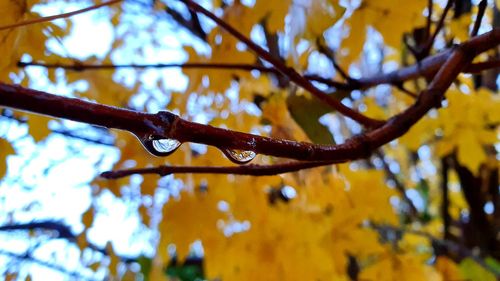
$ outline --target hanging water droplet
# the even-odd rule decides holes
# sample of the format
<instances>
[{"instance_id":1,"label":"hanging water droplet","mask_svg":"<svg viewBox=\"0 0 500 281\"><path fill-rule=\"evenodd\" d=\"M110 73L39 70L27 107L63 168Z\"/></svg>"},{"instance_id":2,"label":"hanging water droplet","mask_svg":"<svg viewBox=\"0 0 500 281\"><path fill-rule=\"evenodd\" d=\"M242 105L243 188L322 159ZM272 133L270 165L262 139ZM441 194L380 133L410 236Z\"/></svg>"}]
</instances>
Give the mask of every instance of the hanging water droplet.
<instances>
[{"instance_id":1,"label":"hanging water droplet","mask_svg":"<svg viewBox=\"0 0 500 281\"><path fill-rule=\"evenodd\" d=\"M163 153L169 153L169 154L179 147L181 143L177 140L173 139L160 139L156 140L153 140L152 143L153 146L158 152Z\"/></svg>"},{"instance_id":2,"label":"hanging water droplet","mask_svg":"<svg viewBox=\"0 0 500 281\"><path fill-rule=\"evenodd\" d=\"M166 138L159 136L151 135L140 139L145 148L152 154L156 156L163 157L167 156L175 152L177 148L179 148L181 144L178 140Z\"/></svg>"},{"instance_id":3,"label":"hanging water droplet","mask_svg":"<svg viewBox=\"0 0 500 281\"><path fill-rule=\"evenodd\" d=\"M245 164L249 162L255 158L256 157L256 153L252 151L247 151L235 149L224 149L222 150L226 157L232 161L237 164Z\"/></svg>"}]
</instances>

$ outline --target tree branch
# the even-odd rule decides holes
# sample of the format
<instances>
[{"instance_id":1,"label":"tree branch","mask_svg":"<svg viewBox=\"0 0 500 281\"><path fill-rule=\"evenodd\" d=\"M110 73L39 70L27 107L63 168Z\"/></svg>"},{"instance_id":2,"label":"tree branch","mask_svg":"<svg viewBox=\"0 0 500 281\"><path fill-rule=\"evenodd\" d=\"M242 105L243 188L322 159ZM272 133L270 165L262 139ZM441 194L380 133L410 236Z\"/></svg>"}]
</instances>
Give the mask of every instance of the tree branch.
<instances>
[{"instance_id":1,"label":"tree branch","mask_svg":"<svg viewBox=\"0 0 500 281\"><path fill-rule=\"evenodd\" d=\"M57 15L32 19L19 22L3 26L0 26L0 31L19 27L44 22L52 21L56 19L68 18L69 17L79 14L94 10L102 7L111 5L123 1L121 0L114 0L106 2L89 7L71 12Z\"/></svg>"},{"instance_id":2,"label":"tree branch","mask_svg":"<svg viewBox=\"0 0 500 281\"><path fill-rule=\"evenodd\" d=\"M481 257L481 256L476 254L468 248L453 241L445 239L440 239L426 232L417 230L406 229L389 225L384 224L380 224L370 223L370 227L380 232L396 232L396 237L400 237L404 234L411 234L423 237L428 239L432 242L441 246L443 246L448 250L456 253L462 258L469 257L485 269L497 275L499 275L497 271L486 263Z\"/></svg>"},{"instance_id":3,"label":"tree branch","mask_svg":"<svg viewBox=\"0 0 500 281\"><path fill-rule=\"evenodd\" d=\"M410 218L414 220L418 218L418 211L413 202L408 196L406 193L406 189L404 185L400 182L395 174L391 171L389 166L385 159L384 155L381 151L377 151L377 156L379 157L382 162L383 168L387 178L393 181L396 188L400 194L403 200L406 204L408 207L409 211L408 213Z\"/></svg>"},{"instance_id":4,"label":"tree branch","mask_svg":"<svg viewBox=\"0 0 500 281\"><path fill-rule=\"evenodd\" d=\"M476 74L486 70L497 68L500 68L500 59L493 59L488 61L475 63L472 64L467 67L467 72L469 73Z\"/></svg>"},{"instance_id":5,"label":"tree branch","mask_svg":"<svg viewBox=\"0 0 500 281\"><path fill-rule=\"evenodd\" d=\"M345 83L336 81L313 74L303 74L304 78L321 83L340 90L365 90L372 87L384 84L396 85L398 87L404 82L424 76L425 77L435 74L439 68L449 56L452 50L447 50L423 60L419 63L393 71L376 75L370 77L355 79L356 83ZM190 69L194 68L203 69L236 70L252 71L255 70L265 73L272 73L278 75L282 75L276 68L253 64L227 63L181 63L137 64L87 64L79 62L71 63L47 63L36 61L30 62L18 62L18 67L41 67L49 69L54 69L59 68L68 70L79 71L111 70L123 68L135 68L139 69L152 68L183 68ZM488 61L473 63L466 67L463 72L475 74L490 69L500 67L500 60L496 59ZM407 93L414 97L415 93Z\"/></svg>"},{"instance_id":6,"label":"tree branch","mask_svg":"<svg viewBox=\"0 0 500 281\"><path fill-rule=\"evenodd\" d=\"M201 26L197 17L196 14L191 13L191 17L193 17L189 20L185 19L180 13L175 10L168 7L166 7L165 12L169 15L180 25L186 28L187 29L203 41L206 42L207 38L207 34L206 33Z\"/></svg>"},{"instance_id":7,"label":"tree branch","mask_svg":"<svg viewBox=\"0 0 500 281\"><path fill-rule=\"evenodd\" d=\"M58 63L48 63L38 62L18 62L17 66L22 67L37 66L49 69L59 68L76 71L95 70L111 70L123 68L134 68L138 69L153 68L170 68L201 69L239 70L251 71L255 70L266 73L278 73L280 72L273 67L267 67L255 64L231 63L173 63L161 64L163 63L155 64L88 64L77 62L72 64Z\"/></svg>"},{"instance_id":8,"label":"tree branch","mask_svg":"<svg viewBox=\"0 0 500 281\"><path fill-rule=\"evenodd\" d=\"M256 53L261 58L272 64L276 69L299 86L310 92L315 97L324 102L339 112L363 125L368 128L376 128L384 124L384 121L372 119L346 106L339 101L331 97L317 88L308 80L298 73L295 69L288 67L281 61L270 53L259 46L251 40L224 21L216 16L212 13L191 0L181 0L192 10L201 13L211 19L236 38L247 45L247 47Z\"/></svg>"},{"instance_id":9,"label":"tree branch","mask_svg":"<svg viewBox=\"0 0 500 281\"><path fill-rule=\"evenodd\" d=\"M0 255L6 256L22 261L26 261L54 270L69 276L77 280L81 280L96 281L97 279L90 278L83 275L77 272L72 272L67 270L66 267L56 264L45 261L40 260L32 256L29 252L27 253L21 254L2 249L0 249Z\"/></svg>"},{"instance_id":10,"label":"tree branch","mask_svg":"<svg viewBox=\"0 0 500 281\"><path fill-rule=\"evenodd\" d=\"M314 162L291 162L282 164L270 165L250 165L240 166L218 167L204 166L200 167L186 166L162 166L149 168L135 169L130 169L104 172L100 176L107 179L116 179L136 174L156 174L162 176L166 176L172 174L182 174L186 173L197 174L229 174L240 175L263 176L269 176L292 172L322 166L334 164L334 162L312 161Z\"/></svg>"},{"instance_id":11,"label":"tree branch","mask_svg":"<svg viewBox=\"0 0 500 281\"><path fill-rule=\"evenodd\" d=\"M478 11L475 23L471 33L471 37L474 37L478 35L479 29L481 25L482 19L484 15L487 6L487 2L486 0L482 0L479 4L478 7Z\"/></svg>"},{"instance_id":12,"label":"tree branch","mask_svg":"<svg viewBox=\"0 0 500 281\"><path fill-rule=\"evenodd\" d=\"M432 35L428 40L420 52L420 58L425 57L427 57L434 43L437 36L443 27L444 26L444 22L449 11L453 5L454 1L456 0L448 0L446 5L437 25L435 30Z\"/></svg>"},{"instance_id":13,"label":"tree branch","mask_svg":"<svg viewBox=\"0 0 500 281\"><path fill-rule=\"evenodd\" d=\"M377 148L401 136L407 131L432 108L439 107L445 92L461 71L472 61L475 56L496 46L500 43L500 29L495 29L487 33L477 36L449 51L447 58L433 78L427 90L422 92L414 104L401 113L393 117L382 126L364 134L352 137L342 144L336 145L322 145L278 139L243 133L190 122L168 112L160 112L156 114L141 113L120 108L107 106L77 99L53 95L43 92L12 85L0 83L0 105L41 114L53 116L110 128L125 130L135 134L145 144L152 139L162 138L175 139L181 142L194 142L213 146L222 149L238 149L262 154L299 160L345 162L367 157Z\"/></svg>"}]
</instances>

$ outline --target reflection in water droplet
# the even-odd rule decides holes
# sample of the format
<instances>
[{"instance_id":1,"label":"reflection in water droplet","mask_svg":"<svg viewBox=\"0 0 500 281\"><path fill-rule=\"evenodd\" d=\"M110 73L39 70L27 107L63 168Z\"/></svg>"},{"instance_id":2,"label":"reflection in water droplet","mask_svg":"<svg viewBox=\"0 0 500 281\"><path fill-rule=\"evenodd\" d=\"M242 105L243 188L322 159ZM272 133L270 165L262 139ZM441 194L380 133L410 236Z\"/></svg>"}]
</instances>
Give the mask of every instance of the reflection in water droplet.
<instances>
[{"instance_id":1,"label":"reflection in water droplet","mask_svg":"<svg viewBox=\"0 0 500 281\"><path fill-rule=\"evenodd\" d=\"M153 148L154 147L158 152L163 153L170 153L172 152L179 147L181 143L177 140L173 139L160 139L156 140L156 139L152 141Z\"/></svg>"},{"instance_id":2,"label":"reflection in water droplet","mask_svg":"<svg viewBox=\"0 0 500 281\"><path fill-rule=\"evenodd\" d=\"M249 162L255 158L256 157L256 153L252 151L247 151L235 149L222 149L223 153L232 161L237 164L245 164Z\"/></svg>"},{"instance_id":3,"label":"reflection in water droplet","mask_svg":"<svg viewBox=\"0 0 500 281\"><path fill-rule=\"evenodd\" d=\"M147 150L152 154L156 156L162 157L167 156L173 153L181 144L178 140L173 139L163 138L159 136L150 135L146 137L140 138L142 143Z\"/></svg>"}]
</instances>

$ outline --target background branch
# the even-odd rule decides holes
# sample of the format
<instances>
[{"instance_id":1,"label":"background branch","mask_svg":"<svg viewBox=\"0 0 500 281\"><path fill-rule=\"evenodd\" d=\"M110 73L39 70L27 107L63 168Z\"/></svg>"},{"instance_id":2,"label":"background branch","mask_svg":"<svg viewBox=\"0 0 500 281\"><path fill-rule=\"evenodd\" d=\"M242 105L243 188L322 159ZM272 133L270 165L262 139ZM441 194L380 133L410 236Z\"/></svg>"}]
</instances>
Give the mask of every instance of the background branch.
<instances>
[{"instance_id":1,"label":"background branch","mask_svg":"<svg viewBox=\"0 0 500 281\"><path fill-rule=\"evenodd\" d=\"M205 166L200 167L188 166L161 166L157 167L121 170L105 172L101 174L101 177L109 179L116 179L136 174L156 174L162 176L173 174L181 174L185 173L198 174L228 174L241 175L264 176L274 175L302 170L322 166L334 164L334 162L329 162L316 161L312 162L294 162L272 165L253 165L221 167Z\"/></svg>"},{"instance_id":2,"label":"background branch","mask_svg":"<svg viewBox=\"0 0 500 281\"><path fill-rule=\"evenodd\" d=\"M79 14L94 10L102 7L107 6L121 2L123 0L114 0L106 2L89 7L75 11L67 13L33 19L23 21L3 26L0 26L0 31L19 27L44 22L52 21L56 19L68 18L69 17Z\"/></svg>"},{"instance_id":3,"label":"background branch","mask_svg":"<svg viewBox=\"0 0 500 281\"><path fill-rule=\"evenodd\" d=\"M290 78L294 83L308 91L314 96L326 104L327 104L344 115L354 120L368 128L373 128L380 127L384 122L380 120L376 120L363 115L344 105L339 101L331 97L317 88L308 80L301 75L294 69L286 66L283 62L242 34L230 25L212 13L193 1L189 0L182 0L190 9L203 14L215 22L221 27L231 34L236 38L247 45L247 47L256 53L261 58L272 64L276 69L284 75Z\"/></svg>"}]
</instances>

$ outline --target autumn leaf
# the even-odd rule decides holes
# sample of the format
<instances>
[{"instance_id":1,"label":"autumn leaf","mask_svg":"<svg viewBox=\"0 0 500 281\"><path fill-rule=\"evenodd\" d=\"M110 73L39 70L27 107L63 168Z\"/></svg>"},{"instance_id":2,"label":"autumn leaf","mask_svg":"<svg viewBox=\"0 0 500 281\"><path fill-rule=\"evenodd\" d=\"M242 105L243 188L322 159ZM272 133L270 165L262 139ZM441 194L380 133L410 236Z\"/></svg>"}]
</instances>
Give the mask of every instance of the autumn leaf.
<instances>
[{"instance_id":1,"label":"autumn leaf","mask_svg":"<svg viewBox=\"0 0 500 281\"><path fill-rule=\"evenodd\" d=\"M15 151L11 144L6 140L2 138L0 138L0 179L3 178L7 171L7 157L15 153Z\"/></svg>"},{"instance_id":2,"label":"autumn leaf","mask_svg":"<svg viewBox=\"0 0 500 281\"><path fill-rule=\"evenodd\" d=\"M36 220L60 193L52 191L63 182L65 193L77 190L63 181L75 173L86 173L88 165L96 177L78 184L79 202L91 202L89 208L75 218L65 209L48 219L76 222L76 234L57 238L67 242L52 255L66 257L59 268L43 258L43 248L36 247L20 256L6 256L5 279L40 278L32 265L50 267L69 279L79 277L65 268L81 270L84 278L119 280L406 280L421 281L495 280L498 269L498 246L484 237L495 237L500 109L496 52L498 33L494 5L487 5L479 33L489 33L472 38L470 32L480 14L477 0L467 4L456 2L440 27L444 1L339 1L335 0L231 1L86 1L69 5L51 0L0 1L0 95L0 135L0 179L9 173L9 181L1 194L6 215L0 227L3 236L17 219ZM13 234L25 244L44 247L58 229L17 229ZM161 138L176 138L181 146L166 158L149 154L143 144ZM94 4L104 5L85 20L84 15L29 24L50 14ZM100 239L101 217L113 217L118 212L126 213L122 228L135 224L131 238L121 228L107 229L105 242ZM311 163L299 159L324 159L324 150L343 163L282 173L284 167ZM236 164L228 158L228 148L256 156L247 164ZM64 121L57 125L65 130L51 130L53 117L83 122L77 128ZM369 126L358 116L386 120L380 127ZM317 52L319 42L326 43L333 53L330 58ZM322 102L327 96L342 104L344 111ZM480 49L486 51L475 57L462 56L462 47L471 54ZM235 175L227 171L266 173L258 176ZM137 236L144 239L137 248L129 242ZM134 175L107 179L125 170ZM46 160L44 152L51 149L60 149ZM66 208L74 202L59 202L56 207ZM28 23L14 28L2 28L22 21ZM169 114L155 114L167 110L178 116L171 119ZM30 169L40 166L41 176ZM321 118L328 113L340 118ZM115 142L102 142L103 136ZM93 126L113 127L97 130ZM434 42L429 41L438 29Z\"/></svg>"}]
</instances>

